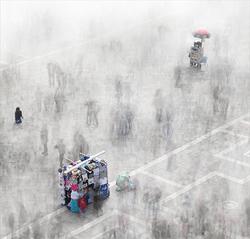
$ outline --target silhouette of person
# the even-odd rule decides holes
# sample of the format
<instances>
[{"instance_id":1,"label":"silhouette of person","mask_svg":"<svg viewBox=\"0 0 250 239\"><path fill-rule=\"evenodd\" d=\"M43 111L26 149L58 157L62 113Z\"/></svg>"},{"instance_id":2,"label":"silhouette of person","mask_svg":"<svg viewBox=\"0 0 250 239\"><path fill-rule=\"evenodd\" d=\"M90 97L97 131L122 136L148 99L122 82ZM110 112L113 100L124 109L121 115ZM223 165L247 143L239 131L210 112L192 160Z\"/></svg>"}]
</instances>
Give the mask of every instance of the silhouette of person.
<instances>
[{"instance_id":1,"label":"silhouette of person","mask_svg":"<svg viewBox=\"0 0 250 239\"><path fill-rule=\"evenodd\" d=\"M17 107L15 113L15 123L17 124L21 124L22 123L23 115L22 117L22 112L19 107Z\"/></svg>"}]
</instances>

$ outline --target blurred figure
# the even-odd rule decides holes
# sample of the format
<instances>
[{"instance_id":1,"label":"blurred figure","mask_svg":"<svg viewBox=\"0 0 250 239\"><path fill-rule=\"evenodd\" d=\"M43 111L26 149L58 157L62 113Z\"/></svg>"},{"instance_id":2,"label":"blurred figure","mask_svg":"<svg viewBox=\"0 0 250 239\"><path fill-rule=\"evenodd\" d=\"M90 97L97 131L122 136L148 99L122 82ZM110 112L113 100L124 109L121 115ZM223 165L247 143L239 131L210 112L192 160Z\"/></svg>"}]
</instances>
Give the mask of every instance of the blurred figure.
<instances>
[{"instance_id":1,"label":"blurred figure","mask_svg":"<svg viewBox=\"0 0 250 239\"><path fill-rule=\"evenodd\" d=\"M53 111L54 103L54 97L52 92L48 92L50 93L46 93L46 95L44 97L43 104L44 108L44 112L49 113L51 113ZM45 114L48 115L50 114Z\"/></svg>"},{"instance_id":2,"label":"blurred figure","mask_svg":"<svg viewBox=\"0 0 250 239\"><path fill-rule=\"evenodd\" d=\"M212 95L213 93L213 111L214 115L219 114L225 119L227 118L227 114L229 106L229 99L224 93L222 88L218 86L216 86L213 90Z\"/></svg>"},{"instance_id":3,"label":"blurred figure","mask_svg":"<svg viewBox=\"0 0 250 239\"><path fill-rule=\"evenodd\" d=\"M55 84L56 73L56 69L55 64L51 63L49 63L47 64L47 68L49 79L49 83L50 87L53 87Z\"/></svg>"},{"instance_id":4,"label":"blurred figure","mask_svg":"<svg viewBox=\"0 0 250 239\"><path fill-rule=\"evenodd\" d=\"M59 154L59 162L61 168L63 165L63 161L66 150L66 147L64 143L63 144L63 139L60 139L57 145L55 145L55 149L57 149Z\"/></svg>"},{"instance_id":5,"label":"blurred figure","mask_svg":"<svg viewBox=\"0 0 250 239\"><path fill-rule=\"evenodd\" d=\"M64 76L65 78L65 73L64 73L59 65L55 65L55 71L57 83L58 88L61 88L62 87L62 83Z\"/></svg>"},{"instance_id":6,"label":"blurred figure","mask_svg":"<svg viewBox=\"0 0 250 239\"><path fill-rule=\"evenodd\" d=\"M94 127L98 127L98 120L97 115L99 110L99 106L98 108L96 101L90 100L85 103L85 105L87 108L86 124L89 126L93 125Z\"/></svg>"},{"instance_id":7,"label":"blurred figure","mask_svg":"<svg viewBox=\"0 0 250 239\"><path fill-rule=\"evenodd\" d=\"M62 90L58 88L57 89L54 95L55 108L55 112L58 113L62 113L63 111L65 100L64 94Z\"/></svg>"},{"instance_id":8,"label":"blurred figure","mask_svg":"<svg viewBox=\"0 0 250 239\"><path fill-rule=\"evenodd\" d=\"M132 136L133 126L134 114L131 109L129 105L118 105L118 109L114 114L114 116L111 131L113 139L118 140L125 140Z\"/></svg>"},{"instance_id":9,"label":"blurred figure","mask_svg":"<svg viewBox=\"0 0 250 239\"><path fill-rule=\"evenodd\" d=\"M15 123L17 124L21 124L22 123L23 115L22 117L22 112L19 107L17 107L15 113Z\"/></svg>"},{"instance_id":10,"label":"blurred figure","mask_svg":"<svg viewBox=\"0 0 250 239\"><path fill-rule=\"evenodd\" d=\"M157 123L161 123L163 120L163 110L164 102L163 93L161 89L157 89L154 96L153 104L155 108L155 118Z\"/></svg>"},{"instance_id":11,"label":"blurred figure","mask_svg":"<svg viewBox=\"0 0 250 239\"><path fill-rule=\"evenodd\" d=\"M35 98L37 107L37 111L40 112L42 111L42 93L40 89L40 87L37 87L35 94Z\"/></svg>"},{"instance_id":12,"label":"blurred figure","mask_svg":"<svg viewBox=\"0 0 250 239\"><path fill-rule=\"evenodd\" d=\"M98 195L95 194L93 198L93 207L97 216L99 216L103 214L103 208L102 210L103 202L98 196Z\"/></svg>"},{"instance_id":13,"label":"blurred figure","mask_svg":"<svg viewBox=\"0 0 250 239\"><path fill-rule=\"evenodd\" d=\"M181 67L177 66L177 68L176 66L174 72L175 86L176 88L180 88L181 86L181 82L182 76Z\"/></svg>"},{"instance_id":14,"label":"blurred figure","mask_svg":"<svg viewBox=\"0 0 250 239\"><path fill-rule=\"evenodd\" d=\"M47 125L43 125L43 126L40 133L41 142L43 146L44 149L42 153L45 157L46 156L48 155L48 146L47 148L48 140L48 132Z\"/></svg>"},{"instance_id":15,"label":"blurred figure","mask_svg":"<svg viewBox=\"0 0 250 239\"><path fill-rule=\"evenodd\" d=\"M73 142L74 140L74 145L72 150L73 156L73 157L75 160L79 160L79 157L80 153L85 154L89 153L89 145L83 135L78 132L77 131L74 135Z\"/></svg>"}]
</instances>

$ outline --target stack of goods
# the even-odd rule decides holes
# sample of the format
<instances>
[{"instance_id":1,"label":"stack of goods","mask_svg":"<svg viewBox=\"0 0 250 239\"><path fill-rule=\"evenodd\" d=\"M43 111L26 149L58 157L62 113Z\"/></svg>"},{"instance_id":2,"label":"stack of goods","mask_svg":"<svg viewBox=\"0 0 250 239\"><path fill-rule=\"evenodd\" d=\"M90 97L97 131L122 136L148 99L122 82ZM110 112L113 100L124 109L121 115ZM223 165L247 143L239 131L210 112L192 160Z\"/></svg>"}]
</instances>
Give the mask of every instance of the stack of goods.
<instances>
[{"instance_id":1,"label":"stack of goods","mask_svg":"<svg viewBox=\"0 0 250 239\"><path fill-rule=\"evenodd\" d=\"M94 197L99 200L103 200L109 197L109 190L107 170L107 163L103 160L101 160L93 156L81 155L80 160L75 162L71 161L71 163L58 170L59 172L59 185L62 204L67 206L72 212L77 212L84 211L88 204L93 203Z\"/></svg>"}]
</instances>

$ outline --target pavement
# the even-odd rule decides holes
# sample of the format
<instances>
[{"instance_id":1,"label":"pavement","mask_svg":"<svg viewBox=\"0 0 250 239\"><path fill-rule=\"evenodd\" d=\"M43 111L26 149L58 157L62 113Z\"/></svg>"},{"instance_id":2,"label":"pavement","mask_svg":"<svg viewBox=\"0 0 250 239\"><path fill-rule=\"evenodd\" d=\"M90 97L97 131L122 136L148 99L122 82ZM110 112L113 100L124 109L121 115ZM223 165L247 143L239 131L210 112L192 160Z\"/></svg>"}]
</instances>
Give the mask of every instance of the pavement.
<instances>
[{"instance_id":1,"label":"pavement","mask_svg":"<svg viewBox=\"0 0 250 239\"><path fill-rule=\"evenodd\" d=\"M250 181L249 143L250 129L250 118L248 114L227 123L198 138L175 149L162 156L147 163L130 172L131 176L137 181L137 191L119 193L115 191L115 185L114 181L110 182L111 190L111 197L105 201L101 210L97 212L90 206L84 214L79 215L73 214L64 208L60 208L44 216L33 222L26 224L16 231L2 238L4 239L13 238L26 238L31 235L35 238L150 238L153 228L152 223L154 218L179 219L187 204L187 208L193 208L194 204L199 200L204 200L208 206L212 203L211 197L216 197L218 202L221 202L224 210L228 210L227 215L233 214L234 220L242 216L242 210L247 199L248 195L244 189L249 187ZM159 200L153 199L147 204L145 197L146 192L152 192L156 195L155 189L160 189ZM231 227L238 238L245 238L240 233L240 225L236 224ZM182 238L180 234L178 238Z\"/></svg>"}]
</instances>

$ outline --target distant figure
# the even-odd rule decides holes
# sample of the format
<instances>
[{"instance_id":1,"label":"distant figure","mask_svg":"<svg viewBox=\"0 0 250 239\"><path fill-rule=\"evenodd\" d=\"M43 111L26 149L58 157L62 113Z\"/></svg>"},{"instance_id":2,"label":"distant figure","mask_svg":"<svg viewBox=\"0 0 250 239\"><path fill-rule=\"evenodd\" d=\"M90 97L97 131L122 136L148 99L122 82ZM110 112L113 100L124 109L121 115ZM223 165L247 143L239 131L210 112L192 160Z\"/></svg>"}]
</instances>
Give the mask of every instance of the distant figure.
<instances>
[{"instance_id":1,"label":"distant figure","mask_svg":"<svg viewBox=\"0 0 250 239\"><path fill-rule=\"evenodd\" d=\"M157 123L161 123L163 120L163 110L164 102L163 93L161 89L157 89L155 93L153 102L155 109L155 119Z\"/></svg>"},{"instance_id":2,"label":"distant figure","mask_svg":"<svg viewBox=\"0 0 250 239\"><path fill-rule=\"evenodd\" d=\"M47 125L43 125L43 126L40 133L41 142L43 146L44 149L42 153L45 157L46 156L48 155L48 146L47 148L48 140L48 130Z\"/></svg>"},{"instance_id":3,"label":"distant figure","mask_svg":"<svg viewBox=\"0 0 250 239\"><path fill-rule=\"evenodd\" d=\"M182 75L181 68L178 66L177 66L174 71L175 86L177 88L181 88L182 82L181 83Z\"/></svg>"},{"instance_id":4,"label":"distant figure","mask_svg":"<svg viewBox=\"0 0 250 239\"><path fill-rule=\"evenodd\" d=\"M98 217L100 213L102 216L103 212L102 208L103 204L103 201L100 199L99 199L98 195L95 194L93 198L93 207Z\"/></svg>"},{"instance_id":5,"label":"distant figure","mask_svg":"<svg viewBox=\"0 0 250 239\"><path fill-rule=\"evenodd\" d=\"M19 107L17 107L15 113L15 123L17 124L21 124L22 123L23 115L22 117L22 112Z\"/></svg>"},{"instance_id":6,"label":"distant figure","mask_svg":"<svg viewBox=\"0 0 250 239\"><path fill-rule=\"evenodd\" d=\"M42 100L43 96L42 98L42 93L40 89L40 87L37 87L35 94L35 101L37 105L37 111L40 112L42 111Z\"/></svg>"},{"instance_id":7,"label":"distant figure","mask_svg":"<svg viewBox=\"0 0 250 239\"><path fill-rule=\"evenodd\" d=\"M77 131L74 135L73 142L74 140L74 145L72 150L73 156L73 157L75 160L79 160L79 157L80 153L85 154L89 153L89 145L83 135L82 135L78 132Z\"/></svg>"},{"instance_id":8,"label":"distant figure","mask_svg":"<svg viewBox=\"0 0 250 239\"><path fill-rule=\"evenodd\" d=\"M54 95L55 108L55 112L58 113L62 113L63 111L65 100L64 94L62 90L58 88L57 89Z\"/></svg>"},{"instance_id":9,"label":"distant figure","mask_svg":"<svg viewBox=\"0 0 250 239\"><path fill-rule=\"evenodd\" d=\"M53 63L49 63L47 64L47 68L49 79L49 83L50 87L54 87L55 83L56 73L56 65Z\"/></svg>"},{"instance_id":10,"label":"distant figure","mask_svg":"<svg viewBox=\"0 0 250 239\"><path fill-rule=\"evenodd\" d=\"M114 139L121 140L125 140L132 136L133 126L134 114L131 109L129 105L118 105L116 112L115 112L111 130L112 136Z\"/></svg>"},{"instance_id":11,"label":"distant figure","mask_svg":"<svg viewBox=\"0 0 250 239\"><path fill-rule=\"evenodd\" d=\"M63 161L66 150L66 147L64 143L63 144L63 139L60 139L56 146L54 147L58 150L59 156L59 162L61 168L63 165Z\"/></svg>"},{"instance_id":12,"label":"distant figure","mask_svg":"<svg viewBox=\"0 0 250 239\"><path fill-rule=\"evenodd\" d=\"M86 124L89 126L93 125L94 127L98 127L98 120L97 116L99 109L99 107L98 107L96 102L92 100L85 102L85 107L86 105L87 109Z\"/></svg>"}]
</instances>

